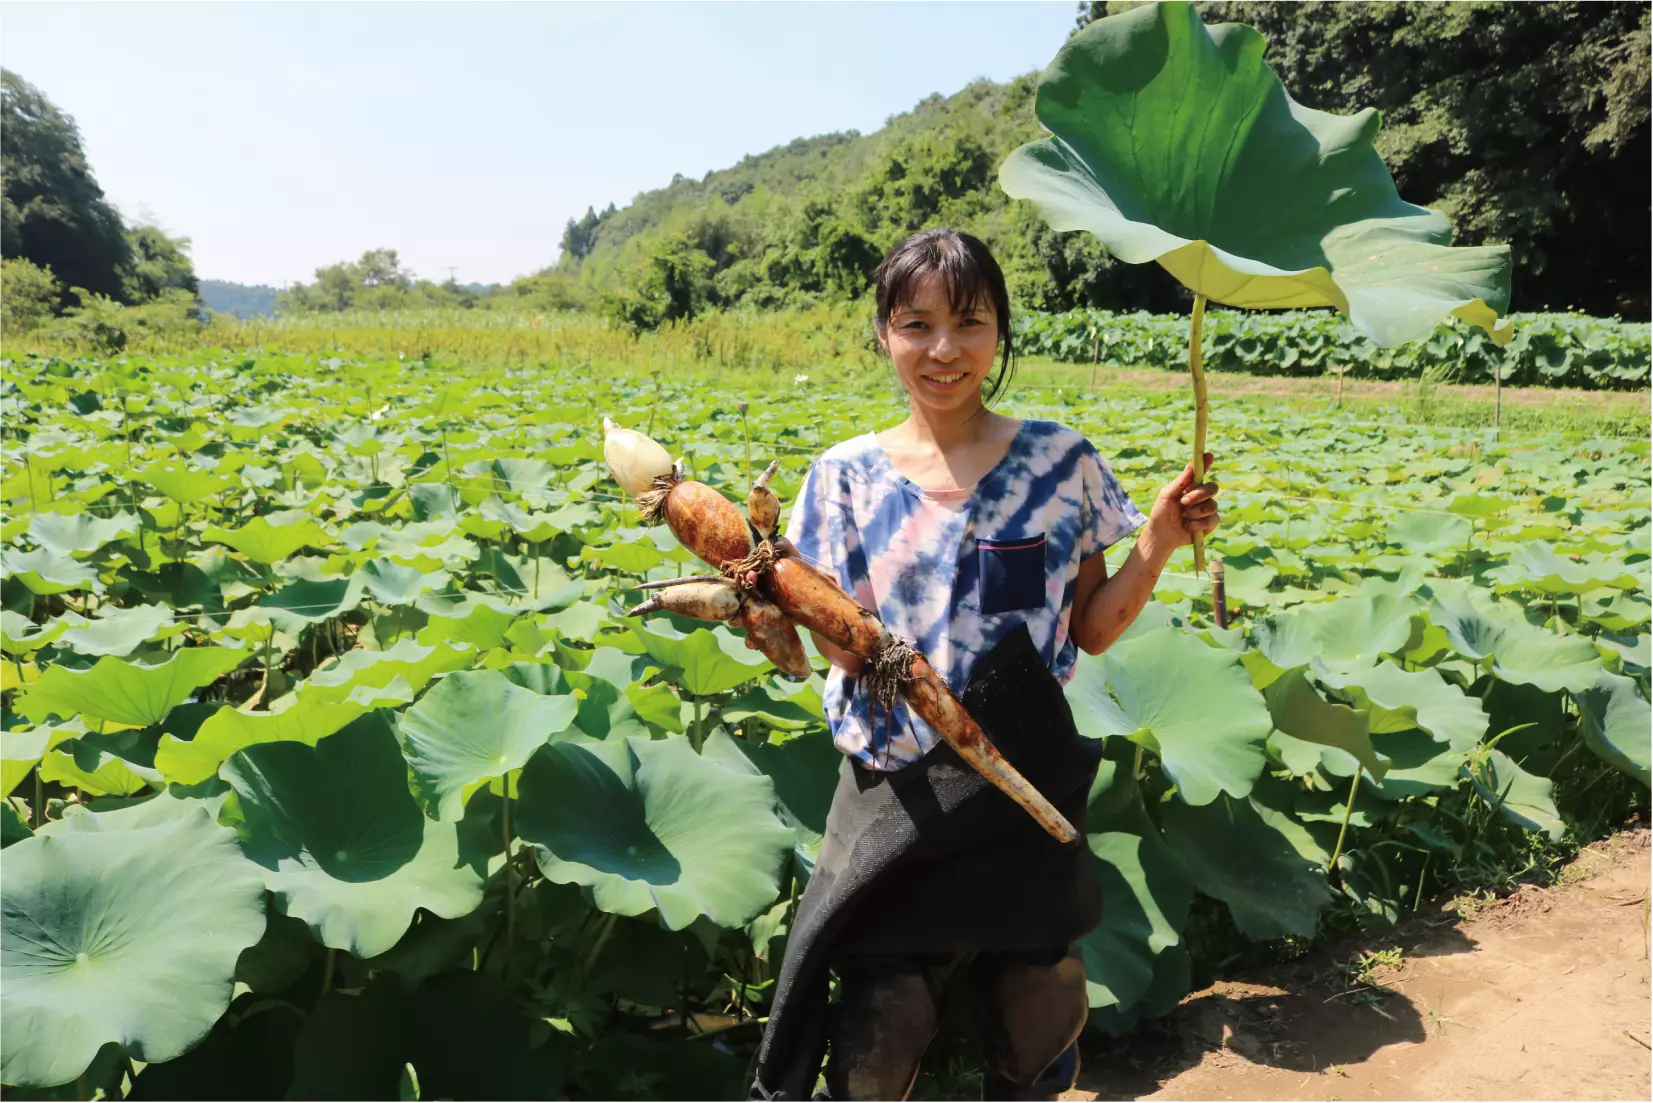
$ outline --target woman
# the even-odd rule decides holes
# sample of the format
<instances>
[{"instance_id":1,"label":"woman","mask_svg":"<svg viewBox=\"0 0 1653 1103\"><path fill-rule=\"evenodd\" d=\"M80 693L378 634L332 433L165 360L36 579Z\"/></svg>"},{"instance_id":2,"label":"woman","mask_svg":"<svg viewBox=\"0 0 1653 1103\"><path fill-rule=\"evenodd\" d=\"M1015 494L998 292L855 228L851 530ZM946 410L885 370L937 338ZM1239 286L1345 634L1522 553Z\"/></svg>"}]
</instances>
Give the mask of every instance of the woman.
<instances>
[{"instance_id":1,"label":"woman","mask_svg":"<svg viewBox=\"0 0 1653 1103\"><path fill-rule=\"evenodd\" d=\"M1135 508L1099 454L1082 436L1052 422L1018 421L987 409L1010 375L1014 356L1006 281L986 246L968 234L942 228L911 235L886 257L876 273L877 336L910 400L902 424L831 447L813 466L795 503L786 538L927 656L1006 757L1080 829L1100 746L1077 736L1061 690L1079 647L1098 654L1116 640L1145 605L1171 552L1218 526L1214 482L1195 487L1192 466L1160 491L1147 517ZM915 715L871 702L856 657L815 638L832 665L823 704L836 744L847 755L820 854L795 918L760 1056L754 1096L770 1099L808 1098L827 1048L826 1089L832 1099L905 1098L937 1024L933 967L967 952L989 1013L983 1098L1055 1098L1077 1075L1076 1040L1087 1010L1082 963L1068 948L1100 919L1100 898L1084 840L1061 845L968 767ZM1111 576L1101 552L1137 529L1136 546ZM837 999L827 1005L829 967L840 978Z\"/></svg>"}]
</instances>

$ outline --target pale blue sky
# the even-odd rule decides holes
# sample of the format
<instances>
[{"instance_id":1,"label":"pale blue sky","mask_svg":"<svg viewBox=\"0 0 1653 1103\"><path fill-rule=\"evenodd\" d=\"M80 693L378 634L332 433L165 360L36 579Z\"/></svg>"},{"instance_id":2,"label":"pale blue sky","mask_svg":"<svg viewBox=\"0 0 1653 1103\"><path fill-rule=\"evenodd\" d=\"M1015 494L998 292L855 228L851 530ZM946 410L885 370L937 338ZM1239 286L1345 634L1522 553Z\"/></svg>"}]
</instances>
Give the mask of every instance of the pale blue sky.
<instances>
[{"instance_id":1,"label":"pale blue sky","mask_svg":"<svg viewBox=\"0 0 1653 1103\"><path fill-rule=\"evenodd\" d=\"M197 272L204 277L279 284L309 278L316 267L380 246L394 247L417 273L440 280L454 264L461 282L505 280L551 262L566 219L668 183L674 171L695 177L797 137L848 129L869 133L932 92L950 94L979 76L1000 80L1043 68L1064 40L1076 7L1070 0L975 3L0 3L0 60L76 119L92 166L107 195L129 217L146 217L192 240Z\"/></svg>"}]
</instances>

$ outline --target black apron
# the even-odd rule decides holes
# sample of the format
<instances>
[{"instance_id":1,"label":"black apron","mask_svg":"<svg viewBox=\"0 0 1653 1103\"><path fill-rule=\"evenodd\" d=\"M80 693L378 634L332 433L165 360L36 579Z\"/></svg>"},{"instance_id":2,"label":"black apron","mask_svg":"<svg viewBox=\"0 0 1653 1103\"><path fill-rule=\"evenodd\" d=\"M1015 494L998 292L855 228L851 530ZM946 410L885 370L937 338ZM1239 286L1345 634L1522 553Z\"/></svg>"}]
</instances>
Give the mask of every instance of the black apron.
<instances>
[{"instance_id":1,"label":"black apron","mask_svg":"<svg viewBox=\"0 0 1653 1103\"><path fill-rule=\"evenodd\" d=\"M979 661L960 700L997 748L1082 834L1073 843L1059 844L1022 809L941 743L912 765L890 772L869 771L846 757L828 816L823 844L791 929L759 1055L751 1097L768 1100L809 1099L826 1049L829 964L841 954L1025 951L1064 946L1087 934L1101 919L1101 896L1083 834L1087 796L1101 755L1101 743L1078 736L1064 693L1021 624Z\"/></svg>"}]
</instances>

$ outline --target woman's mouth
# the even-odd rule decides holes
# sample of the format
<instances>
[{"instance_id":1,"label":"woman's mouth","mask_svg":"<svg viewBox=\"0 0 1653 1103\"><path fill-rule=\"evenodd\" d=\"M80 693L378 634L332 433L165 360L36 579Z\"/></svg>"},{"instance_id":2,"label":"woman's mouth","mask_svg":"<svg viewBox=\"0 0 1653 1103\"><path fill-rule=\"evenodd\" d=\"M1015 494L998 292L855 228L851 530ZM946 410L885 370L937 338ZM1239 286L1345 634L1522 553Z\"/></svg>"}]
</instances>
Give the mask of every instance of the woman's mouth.
<instances>
[{"instance_id":1,"label":"woman's mouth","mask_svg":"<svg viewBox=\"0 0 1653 1103\"><path fill-rule=\"evenodd\" d=\"M963 371L931 374L923 376L926 382L937 389L948 390L952 389L963 383L968 377L970 373Z\"/></svg>"}]
</instances>

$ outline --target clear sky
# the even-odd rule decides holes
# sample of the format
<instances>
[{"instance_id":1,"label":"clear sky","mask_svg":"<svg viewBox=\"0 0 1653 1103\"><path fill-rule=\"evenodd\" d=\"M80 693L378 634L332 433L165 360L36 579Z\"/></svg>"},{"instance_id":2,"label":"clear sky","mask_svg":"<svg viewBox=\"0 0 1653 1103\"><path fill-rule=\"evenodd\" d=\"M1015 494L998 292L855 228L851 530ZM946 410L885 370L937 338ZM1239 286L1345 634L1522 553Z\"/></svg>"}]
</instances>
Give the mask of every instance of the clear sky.
<instances>
[{"instance_id":1,"label":"clear sky","mask_svg":"<svg viewBox=\"0 0 1653 1103\"><path fill-rule=\"evenodd\" d=\"M460 282L507 280L552 262L566 219L669 183L675 171L694 178L800 136L850 129L869 133L934 91L949 95L977 77L1003 80L1047 65L1074 21L1072 0L963 3L61 3L0 3L0 60L77 120L91 165L110 200L129 218L144 218L192 239L196 270L201 277L277 284L310 279L315 268L385 245L422 276L445 280L452 264Z\"/></svg>"}]
</instances>

